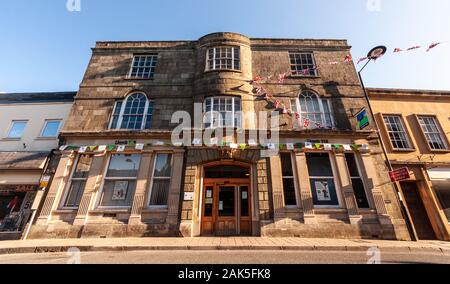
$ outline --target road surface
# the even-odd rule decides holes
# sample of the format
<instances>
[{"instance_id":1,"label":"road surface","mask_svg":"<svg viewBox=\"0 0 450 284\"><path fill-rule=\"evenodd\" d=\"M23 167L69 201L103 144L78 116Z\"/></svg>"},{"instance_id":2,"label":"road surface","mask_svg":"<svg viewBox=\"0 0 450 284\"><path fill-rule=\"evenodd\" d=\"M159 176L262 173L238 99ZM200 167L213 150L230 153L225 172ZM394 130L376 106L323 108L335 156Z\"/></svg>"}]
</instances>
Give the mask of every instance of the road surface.
<instances>
[{"instance_id":1,"label":"road surface","mask_svg":"<svg viewBox=\"0 0 450 284\"><path fill-rule=\"evenodd\" d=\"M367 264L373 256L367 256L367 252L337 252L315 251L131 251L127 252L114 252L58 253L34 254L22 254L0 255L0 264L66 264L74 262L84 264ZM439 253L388 253L384 252L380 254L379 258L383 264L415 264L419 263L434 264L450 264L450 256Z\"/></svg>"}]
</instances>

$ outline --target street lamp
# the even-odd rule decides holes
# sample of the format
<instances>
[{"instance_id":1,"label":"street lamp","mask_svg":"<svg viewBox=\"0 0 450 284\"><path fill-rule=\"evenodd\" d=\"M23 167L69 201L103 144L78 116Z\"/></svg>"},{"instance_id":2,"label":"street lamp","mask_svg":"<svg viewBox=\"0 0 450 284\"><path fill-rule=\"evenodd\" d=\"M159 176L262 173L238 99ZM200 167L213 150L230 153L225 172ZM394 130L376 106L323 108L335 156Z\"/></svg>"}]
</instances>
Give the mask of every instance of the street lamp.
<instances>
[{"instance_id":1,"label":"street lamp","mask_svg":"<svg viewBox=\"0 0 450 284\"><path fill-rule=\"evenodd\" d=\"M364 92L365 98L372 116L372 120L374 121L378 138L386 161L389 171L394 171L393 167L388 155L387 151L381 136L380 129L379 125L375 117L370 100L370 99L364 84L361 73L371 61L375 61L381 57L385 54L387 50L386 46L377 46L370 51L367 56L368 60L358 73L359 79ZM411 217L407 210L404 202L404 198L401 192L398 187L397 182L395 182L394 187L397 193L403 217L405 219L408 230L410 235L414 241L417 241L418 239L416 232L413 227Z\"/></svg>"}]
</instances>

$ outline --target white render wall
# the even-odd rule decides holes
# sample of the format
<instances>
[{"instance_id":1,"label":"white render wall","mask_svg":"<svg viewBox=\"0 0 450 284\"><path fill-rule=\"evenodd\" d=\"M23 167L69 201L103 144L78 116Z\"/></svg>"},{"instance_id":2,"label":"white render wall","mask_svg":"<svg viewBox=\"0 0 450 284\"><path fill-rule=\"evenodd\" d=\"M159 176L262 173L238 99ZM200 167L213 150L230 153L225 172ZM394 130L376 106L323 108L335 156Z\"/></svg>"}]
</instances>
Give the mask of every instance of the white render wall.
<instances>
[{"instance_id":1,"label":"white render wall","mask_svg":"<svg viewBox=\"0 0 450 284\"><path fill-rule=\"evenodd\" d=\"M61 130L71 109L72 102L58 103L51 103L38 103L0 104L0 151L4 152L8 151L12 152L17 151L31 152L38 151L50 151L58 146L58 138L41 138L39 137L43 129L46 120L57 119L63 120L60 129ZM25 130L21 139L8 139L7 137L13 120L28 120Z\"/></svg>"}]
</instances>

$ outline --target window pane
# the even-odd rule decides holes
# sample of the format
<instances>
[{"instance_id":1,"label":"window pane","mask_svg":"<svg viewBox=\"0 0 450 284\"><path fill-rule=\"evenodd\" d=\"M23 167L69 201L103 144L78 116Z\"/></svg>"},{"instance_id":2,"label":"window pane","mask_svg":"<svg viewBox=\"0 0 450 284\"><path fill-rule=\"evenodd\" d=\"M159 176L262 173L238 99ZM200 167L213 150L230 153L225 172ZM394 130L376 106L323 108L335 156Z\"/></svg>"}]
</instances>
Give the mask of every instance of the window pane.
<instances>
[{"instance_id":1,"label":"window pane","mask_svg":"<svg viewBox=\"0 0 450 284\"><path fill-rule=\"evenodd\" d=\"M449 222L450 222L450 186L446 185L442 185L436 186L435 185L433 186L440 202L446 216Z\"/></svg>"},{"instance_id":2,"label":"window pane","mask_svg":"<svg viewBox=\"0 0 450 284\"><path fill-rule=\"evenodd\" d=\"M155 206L163 206L167 205L169 192L170 180L171 179L154 179L152 189L150 201L150 205Z\"/></svg>"},{"instance_id":3,"label":"window pane","mask_svg":"<svg viewBox=\"0 0 450 284\"><path fill-rule=\"evenodd\" d=\"M208 186L207 188L206 186L205 197L205 207L204 216L208 217L212 217L213 211L214 190L215 189L211 186Z\"/></svg>"},{"instance_id":4,"label":"window pane","mask_svg":"<svg viewBox=\"0 0 450 284\"><path fill-rule=\"evenodd\" d=\"M136 183L136 180L105 180L105 181L102 193L101 201L100 206L131 206L133 200Z\"/></svg>"},{"instance_id":5,"label":"window pane","mask_svg":"<svg viewBox=\"0 0 450 284\"><path fill-rule=\"evenodd\" d=\"M292 178L283 178L283 183L284 201L286 206L296 206L297 204L296 200L295 191L294 179Z\"/></svg>"},{"instance_id":6,"label":"window pane","mask_svg":"<svg viewBox=\"0 0 450 284\"><path fill-rule=\"evenodd\" d=\"M241 208L240 212L242 217L248 217L249 215L249 191L247 186L241 186Z\"/></svg>"},{"instance_id":7,"label":"window pane","mask_svg":"<svg viewBox=\"0 0 450 284\"><path fill-rule=\"evenodd\" d=\"M41 135L43 137L56 137L58 133L61 121L47 121Z\"/></svg>"},{"instance_id":8,"label":"window pane","mask_svg":"<svg viewBox=\"0 0 450 284\"><path fill-rule=\"evenodd\" d=\"M359 208L366 209L370 208L366 193L363 182L361 178L352 178L352 185L354 192L355 197Z\"/></svg>"},{"instance_id":9,"label":"window pane","mask_svg":"<svg viewBox=\"0 0 450 284\"><path fill-rule=\"evenodd\" d=\"M87 178L89 173L92 160L92 156L88 155L81 155L78 160L78 162L72 178Z\"/></svg>"},{"instance_id":10,"label":"window pane","mask_svg":"<svg viewBox=\"0 0 450 284\"><path fill-rule=\"evenodd\" d=\"M153 55L139 56L135 56L131 67L130 76L132 78L145 79L149 79L154 77L156 62L157 64L157 56L158 55L154 54Z\"/></svg>"},{"instance_id":11,"label":"window pane","mask_svg":"<svg viewBox=\"0 0 450 284\"><path fill-rule=\"evenodd\" d=\"M137 154L130 155L124 154L116 154L111 157L111 159L106 177L136 177L139 168L141 155Z\"/></svg>"},{"instance_id":12,"label":"window pane","mask_svg":"<svg viewBox=\"0 0 450 284\"><path fill-rule=\"evenodd\" d=\"M219 216L226 217L236 216L235 215L235 188L233 187L221 187L219 191Z\"/></svg>"},{"instance_id":13,"label":"window pane","mask_svg":"<svg viewBox=\"0 0 450 284\"><path fill-rule=\"evenodd\" d=\"M64 207L78 207L80 203L84 190L86 184L86 180L73 180L70 185L70 186L66 200L64 204Z\"/></svg>"},{"instance_id":14,"label":"window pane","mask_svg":"<svg viewBox=\"0 0 450 284\"><path fill-rule=\"evenodd\" d=\"M157 154L157 156L155 166L154 177L171 177L171 164L172 154Z\"/></svg>"},{"instance_id":15,"label":"window pane","mask_svg":"<svg viewBox=\"0 0 450 284\"><path fill-rule=\"evenodd\" d=\"M358 177L360 176L359 173L357 166L356 159L355 161L355 156L354 154L346 153L345 156L347 164L349 171L351 177Z\"/></svg>"},{"instance_id":16,"label":"window pane","mask_svg":"<svg viewBox=\"0 0 450 284\"><path fill-rule=\"evenodd\" d=\"M306 155L309 174L309 176L318 177L332 177L333 175L329 154L327 153L307 153Z\"/></svg>"},{"instance_id":17,"label":"window pane","mask_svg":"<svg viewBox=\"0 0 450 284\"><path fill-rule=\"evenodd\" d=\"M285 178L287 176L292 177L293 175L293 170L292 165L291 154L289 153L282 153L280 154L282 170L282 174Z\"/></svg>"},{"instance_id":18,"label":"window pane","mask_svg":"<svg viewBox=\"0 0 450 284\"><path fill-rule=\"evenodd\" d=\"M21 138L22 136L27 123L26 121L14 121L12 124L11 128L8 135L8 138Z\"/></svg>"}]
</instances>

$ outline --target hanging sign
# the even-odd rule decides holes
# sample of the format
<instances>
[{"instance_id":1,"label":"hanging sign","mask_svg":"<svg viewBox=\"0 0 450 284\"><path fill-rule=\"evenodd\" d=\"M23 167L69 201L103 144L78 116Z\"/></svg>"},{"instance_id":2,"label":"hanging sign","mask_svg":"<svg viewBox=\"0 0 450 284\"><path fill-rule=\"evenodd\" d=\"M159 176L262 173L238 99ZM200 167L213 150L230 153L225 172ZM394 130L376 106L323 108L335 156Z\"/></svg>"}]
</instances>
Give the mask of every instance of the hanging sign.
<instances>
[{"instance_id":1,"label":"hanging sign","mask_svg":"<svg viewBox=\"0 0 450 284\"><path fill-rule=\"evenodd\" d=\"M389 172L390 177L392 182L398 182L406 180L409 180L411 177L409 172L409 168L405 167L403 168L402 168Z\"/></svg>"},{"instance_id":2,"label":"hanging sign","mask_svg":"<svg viewBox=\"0 0 450 284\"><path fill-rule=\"evenodd\" d=\"M369 120L369 116L368 118L367 112L365 108L362 109L362 110L357 113L355 117L357 118L359 129L362 130L369 126L370 125Z\"/></svg>"}]
</instances>

